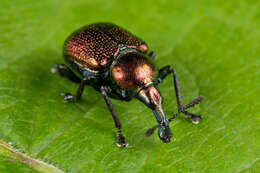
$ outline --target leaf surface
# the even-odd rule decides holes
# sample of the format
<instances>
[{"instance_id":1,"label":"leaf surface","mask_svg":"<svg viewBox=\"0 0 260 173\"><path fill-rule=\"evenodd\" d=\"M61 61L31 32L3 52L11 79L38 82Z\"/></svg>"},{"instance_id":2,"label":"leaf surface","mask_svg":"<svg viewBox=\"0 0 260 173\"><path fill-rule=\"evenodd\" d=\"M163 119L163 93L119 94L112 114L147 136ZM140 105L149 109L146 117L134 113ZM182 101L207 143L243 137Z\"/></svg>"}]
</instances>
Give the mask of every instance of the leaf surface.
<instances>
[{"instance_id":1,"label":"leaf surface","mask_svg":"<svg viewBox=\"0 0 260 173\"><path fill-rule=\"evenodd\" d=\"M97 172L234 172L244 173L260 171L260 143L259 139L260 131L259 127L260 113L260 51L259 47L260 35L260 14L259 10L260 4L258 0L200 1L185 0L181 1L157 1L153 0L135 1L100 0L96 1L84 0L72 1L66 0L62 1L54 0L37 1L29 0L20 1L16 0L1 0L0 5L0 139L12 143L12 146L4 142L4 147L8 146L33 159L39 159L45 164L52 165L60 171L74 173ZM194 125L182 115L177 118L171 123L174 139L170 144L164 144L159 140L157 134L147 139L144 135L146 130L156 124L152 112L137 100L126 102L112 100L123 125L123 131L131 147L122 149L116 147L116 132L112 118L101 95L90 87L86 87L81 101L77 103L64 103L59 95L60 92L75 92L78 86L66 79L51 73L50 70L54 62L63 63L62 52L62 45L67 36L76 29L84 25L101 21L113 22L123 27L144 39L157 54L155 62L157 69L166 65L171 65L178 73L185 103L200 95L206 96L205 101L191 111L203 115L204 119L198 125ZM13 173L42 172L47 171L38 169L29 163L19 159L19 154L10 155L0 146L0 172ZM168 117L174 114L177 110L172 77L168 77L159 88L164 98L164 111Z\"/></svg>"}]
</instances>

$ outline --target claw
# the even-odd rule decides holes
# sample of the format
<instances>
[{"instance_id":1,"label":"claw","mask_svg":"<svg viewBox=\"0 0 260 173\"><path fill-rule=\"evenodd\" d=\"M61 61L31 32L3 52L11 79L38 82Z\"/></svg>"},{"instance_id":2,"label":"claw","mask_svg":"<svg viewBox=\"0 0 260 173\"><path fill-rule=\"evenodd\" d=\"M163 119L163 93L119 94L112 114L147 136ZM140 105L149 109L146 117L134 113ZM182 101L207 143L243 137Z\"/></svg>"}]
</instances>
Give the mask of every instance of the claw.
<instances>
[{"instance_id":1,"label":"claw","mask_svg":"<svg viewBox=\"0 0 260 173\"><path fill-rule=\"evenodd\" d=\"M120 136L118 139L117 144L118 147L128 147L128 144L125 139L124 136Z\"/></svg>"},{"instance_id":2,"label":"claw","mask_svg":"<svg viewBox=\"0 0 260 173\"><path fill-rule=\"evenodd\" d=\"M72 94L68 93L60 93L61 96L64 97L64 101L67 102L74 101L74 96Z\"/></svg>"},{"instance_id":3,"label":"claw","mask_svg":"<svg viewBox=\"0 0 260 173\"><path fill-rule=\"evenodd\" d=\"M57 65L55 62L52 68L51 69L52 74L53 73L57 73L58 72Z\"/></svg>"},{"instance_id":4,"label":"claw","mask_svg":"<svg viewBox=\"0 0 260 173\"><path fill-rule=\"evenodd\" d=\"M199 120L195 119L197 120L192 120L192 123L195 124L199 124Z\"/></svg>"},{"instance_id":5,"label":"claw","mask_svg":"<svg viewBox=\"0 0 260 173\"><path fill-rule=\"evenodd\" d=\"M128 143L127 142L125 143L117 143L117 146L120 147L128 147Z\"/></svg>"},{"instance_id":6,"label":"claw","mask_svg":"<svg viewBox=\"0 0 260 173\"><path fill-rule=\"evenodd\" d=\"M191 113L190 113L186 111L183 113L188 116L191 120L193 124L198 124L200 119L204 118L200 115L198 115Z\"/></svg>"}]
</instances>

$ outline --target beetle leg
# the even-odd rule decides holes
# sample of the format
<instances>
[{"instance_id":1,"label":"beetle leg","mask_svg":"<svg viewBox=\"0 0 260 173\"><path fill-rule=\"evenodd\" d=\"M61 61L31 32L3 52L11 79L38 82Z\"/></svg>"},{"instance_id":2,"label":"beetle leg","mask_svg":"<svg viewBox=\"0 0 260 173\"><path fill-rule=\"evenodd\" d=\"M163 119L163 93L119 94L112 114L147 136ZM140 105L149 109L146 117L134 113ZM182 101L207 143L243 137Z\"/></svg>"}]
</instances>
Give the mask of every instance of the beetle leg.
<instances>
[{"instance_id":1,"label":"beetle leg","mask_svg":"<svg viewBox=\"0 0 260 173\"><path fill-rule=\"evenodd\" d=\"M118 147L127 147L128 145L128 143L126 141L124 136L123 135L121 130L122 126L120 121L114 108L112 103L109 98L107 94L106 90L107 89L103 86L102 85L100 89L102 94L103 95L107 105L112 115L115 125L115 126L118 130L117 135L118 139L117 144Z\"/></svg>"},{"instance_id":2,"label":"beetle leg","mask_svg":"<svg viewBox=\"0 0 260 173\"><path fill-rule=\"evenodd\" d=\"M69 93L61 93L61 97L62 96L64 97L64 101L68 102L71 101L75 101L75 102L80 100L81 97L84 89L84 87L90 80L96 78L93 76L86 76L88 77L84 77L81 81L78 89L75 95L73 95Z\"/></svg>"},{"instance_id":3,"label":"beetle leg","mask_svg":"<svg viewBox=\"0 0 260 173\"><path fill-rule=\"evenodd\" d=\"M185 110L191 107L193 107L197 104L201 102L204 98L205 97L201 96L197 98L196 98L189 103L190 104L185 105L185 109L184 107ZM186 111L185 113L189 115L186 115L191 119L194 124L198 124L199 121L197 120L202 119L202 116L193 114ZM155 125L155 126L147 130L149 131L146 132L146 136L148 137L151 136L154 132L159 126L160 125ZM170 122L178 116L181 112L176 112L178 113L175 113L172 117L168 119L169 121Z\"/></svg>"},{"instance_id":4,"label":"beetle leg","mask_svg":"<svg viewBox=\"0 0 260 173\"><path fill-rule=\"evenodd\" d=\"M202 116L201 115L197 115L186 111L184 111L184 114L190 118L193 124L198 124L200 119L202 119Z\"/></svg>"},{"instance_id":5,"label":"beetle leg","mask_svg":"<svg viewBox=\"0 0 260 173\"><path fill-rule=\"evenodd\" d=\"M153 51L152 51L147 55L150 57L152 58L150 59L155 59L156 55L157 54Z\"/></svg>"},{"instance_id":6,"label":"beetle leg","mask_svg":"<svg viewBox=\"0 0 260 173\"><path fill-rule=\"evenodd\" d=\"M198 122L202 117L202 116L190 113L185 110L189 107L184 106L184 104L183 100L180 86L177 74L175 70L170 66L166 66L162 68L159 71L158 79L158 83L161 83L166 76L171 73L173 74L174 81L175 93L177 101L178 108L178 112L182 112L183 113L191 119L192 123L197 124L198 124ZM204 97L198 97L198 99L194 99L198 101L199 102L195 104L197 104L204 99L202 98Z\"/></svg>"},{"instance_id":7,"label":"beetle leg","mask_svg":"<svg viewBox=\"0 0 260 173\"><path fill-rule=\"evenodd\" d=\"M173 73L174 81L175 92L177 101L178 109L179 113L180 112L184 111L184 104L181 91L179 82L178 77L176 72L173 68L169 66L166 66L162 68L159 71L158 79L158 83L162 83L164 78L171 73Z\"/></svg>"},{"instance_id":8,"label":"beetle leg","mask_svg":"<svg viewBox=\"0 0 260 173\"><path fill-rule=\"evenodd\" d=\"M64 64L56 64L56 62L51 70L53 73L57 73L61 76L64 77L64 76L68 78L69 79L74 82L79 83L81 82L81 79L68 67Z\"/></svg>"}]
</instances>

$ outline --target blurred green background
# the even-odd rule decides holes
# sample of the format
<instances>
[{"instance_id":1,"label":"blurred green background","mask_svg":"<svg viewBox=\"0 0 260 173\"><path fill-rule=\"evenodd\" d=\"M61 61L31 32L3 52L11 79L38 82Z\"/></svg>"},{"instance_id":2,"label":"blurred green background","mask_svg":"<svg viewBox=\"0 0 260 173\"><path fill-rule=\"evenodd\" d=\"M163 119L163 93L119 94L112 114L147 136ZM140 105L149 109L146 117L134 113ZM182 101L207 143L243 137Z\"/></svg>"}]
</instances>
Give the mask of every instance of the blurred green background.
<instances>
[{"instance_id":1,"label":"blurred green background","mask_svg":"<svg viewBox=\"0 0 260 173\"><path fill-rule=\"evenodd\" d=\"M217 173L221 172L252 173L260 172L260 125L260 47L260 0L210 0L206 1L182 0L148 0L139 1L99 0L94 1L88 0L46 0L42 1L30 0L0 0L0 139L12 143L13 147L0 140L0 173L57 172L61 171L71 173L102 172L172 172ZM122 122L125 135L130 145L130 148L117 148L115 144L116 140L116 131L110 114L101 95L88 86L84 92L82 101L78 103L64 103L59 95L60 92L75 92L78 85L49 72L54 62L63 63L62 45L66 37L74 30L84 25L101 21L112 22L121 26L144 39L157 55L155 63L158 68L171 64L178 73L185 103L200 95L206 96L205 101L191 111L204 115L204 119L198 125L194 125L182 115L170 123L175 138L170 144L163 144L155 134L150 139L143 136L146 130L156 124L152 112L136 99L128 103L116 100L112 100ZM163 84L159 87L164 98L164 109L168 118L177 111L172 78L168 77ZM45 164L51 164L57 168L48 170ZM31 157L27 161L21 153ZM33 157L44 162L34 162ZM22 153L14 152L14 148Z\"/></svg>"}]
</instances>

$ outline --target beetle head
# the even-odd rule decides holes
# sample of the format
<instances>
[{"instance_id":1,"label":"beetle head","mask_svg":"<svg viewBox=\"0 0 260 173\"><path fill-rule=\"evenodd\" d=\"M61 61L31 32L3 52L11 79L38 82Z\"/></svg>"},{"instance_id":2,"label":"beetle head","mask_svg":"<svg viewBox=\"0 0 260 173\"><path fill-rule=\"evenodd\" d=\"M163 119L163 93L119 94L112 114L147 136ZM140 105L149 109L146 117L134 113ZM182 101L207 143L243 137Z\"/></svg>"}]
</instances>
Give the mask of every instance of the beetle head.
<instances>
[{"instance_id":1,"label":"beetle head","mask_svg":"<svg viewBox=\"0 0 260 173\"><path fill-rule=\"evenodd\" d=\"M130 53L124 54L118 58L117 62L115 64L112 69L112 76L118 86L126 90L132 90L132 91L136 92L145 86L151 83L152 83L153 79L155 75L155 68L153 63L144 55L140 53L136 52L132 52Z\"/></svg>"},{"instance_id":2,"label":"beetle head","mask_svg":"<svg viewBox=\"0 0 260 173\"><path fill-rule=\"evenodd\" d=\"M160 126L158 133L159 137L162 141L166 143L171 141L172 134L170 129L168 120L165 116L162 107L162 98L160 93L153 81L156 75L155 70L154 64L144 55L140 53L134 52L129 53L121 55L115 64L112 68L112 76L118 86L126 90L131 90L137 93L137 98L147 105L151 109L152 109L155 116Z\"/></svg>"}]
</instances>

